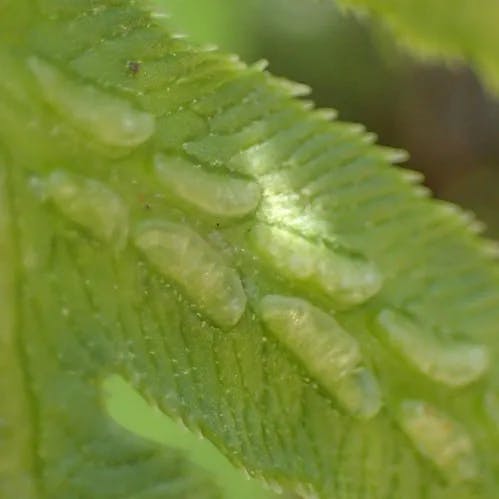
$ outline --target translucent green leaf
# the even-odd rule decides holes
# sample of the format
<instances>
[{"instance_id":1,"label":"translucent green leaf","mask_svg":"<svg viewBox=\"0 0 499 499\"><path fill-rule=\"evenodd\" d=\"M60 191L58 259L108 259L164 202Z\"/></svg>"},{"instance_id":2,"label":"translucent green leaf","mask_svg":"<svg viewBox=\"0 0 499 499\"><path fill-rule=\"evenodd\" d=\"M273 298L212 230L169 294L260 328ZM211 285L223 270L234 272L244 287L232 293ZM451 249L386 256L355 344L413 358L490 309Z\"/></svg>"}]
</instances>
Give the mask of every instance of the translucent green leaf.
<instances>
[{"instance_id":1,"label":"translucent green leaf","mask_svg":"<svg viewBox=\"0 0 499 499\"><path fill-rule=\"evenodd\" d=\"M466 0L338 0L338 4L354 7L378 17L390 27L397 40L415 50L418 54L428 57L436 57L453 62L465 62L471 64L495 92L499 91L499 33L497 29L499 22L499 3L495 0L481 0L477 3Z\"/></svg>"},{"instance_id":2,"label":"translucent green leaf","mask_svg":"<svg viewBox=\"0 0 499 499\"><path fill-rule=\"evenodd\" d=\"M204 49L168 33L159 16L128 0L48 0L0 2L0 59L3 75L0 85L0 497L87 498L231 497L239 487L242 497L272 497L260 482L289 496L336 498L494 497L499 487L499 386L498 371L499 276L496 247L479 236L480 224L450 204L430 199L414 174L389 164L405 154L373 144L373 137L356 125L331 121L332 116L297 98L307 87L269 76L260 65L248 67L234 57ZM202 458L177 433L175 420L216 447ZM151 419L143 400L165 415L164 423ZM154 427L163 425L174 432L167 437ZM116 403L129 390L136 395ZM255 479L248 484L239 469Z\"/></svg>"}]
</instances>

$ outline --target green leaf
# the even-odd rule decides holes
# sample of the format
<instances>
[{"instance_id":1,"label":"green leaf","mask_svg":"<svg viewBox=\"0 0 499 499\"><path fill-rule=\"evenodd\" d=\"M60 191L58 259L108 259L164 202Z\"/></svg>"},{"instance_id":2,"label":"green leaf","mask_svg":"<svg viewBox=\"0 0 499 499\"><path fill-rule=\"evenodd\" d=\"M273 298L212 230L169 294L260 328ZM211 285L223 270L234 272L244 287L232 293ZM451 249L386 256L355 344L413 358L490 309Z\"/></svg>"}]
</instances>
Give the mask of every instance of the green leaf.
<instances>
[{"instance_id":1,"label":"green leaf","mask_svg":"<svg viewBox=\"0 0 499 499\"><path fill-rule=\"evenodd\" d=\"M188 33L189 38L200 44L204 43L217 44L221 49L235 52L250 58L254 50L253 45L253 34L250 27L254 21L254 0L246 0L235 2L231 0L205 0L201 2L194 0L154 0L155 4L167 14L165 22L171 30L177 30Z\"/></svg>"},{"instance_id":2,"label":"green leaf","mask_svg":"<svg viewBox=\"0 0 499 499\"><path fill-rule=\"evenodd\" d=\"M499 90L499 34L497 28L499 21L499 3L495 0L482 0L478 3L460 0L338 0L338 4L354 8L379 18L390 27L396 39L424 57L439 58L452 62L464 62L470 64L478 73L489 87L496 92Z\"/></svg>"},{"instance_id":3,"label":"green leaf","mask_svg":"<svg viewBox=\"0 0 499 499\"><path fill-rule=\"evenodd\" d=\"M249 68L232 56L200 49L188 41L169 35L160 18L135 2L124 0L26 0L0 3L0 61L4 76L0 82L0 443L0 496L29 498L89 498L230 497L230 491L246 485L221 457L256 479L243 492L258 497L272 496L258 487L260 481L306 497L492 498L499 488L499 393L498 364L499 276L494 245L479 237L479 223L453 206L430 198L415 174L389 165L405 155L377 145L359 126L332 121L332 112L313 109L309 102L296 99L307 87L269 76L259 63ZM179 421L214 445L222 456L197 458L171 421ZM154 429L142 399L169 417L163 424L174 432L167 438ZM135 390L139 401L116 403L122 390ZM127 418L139 405L144 409L137 421Z\"/></svg>"}]
</instances>

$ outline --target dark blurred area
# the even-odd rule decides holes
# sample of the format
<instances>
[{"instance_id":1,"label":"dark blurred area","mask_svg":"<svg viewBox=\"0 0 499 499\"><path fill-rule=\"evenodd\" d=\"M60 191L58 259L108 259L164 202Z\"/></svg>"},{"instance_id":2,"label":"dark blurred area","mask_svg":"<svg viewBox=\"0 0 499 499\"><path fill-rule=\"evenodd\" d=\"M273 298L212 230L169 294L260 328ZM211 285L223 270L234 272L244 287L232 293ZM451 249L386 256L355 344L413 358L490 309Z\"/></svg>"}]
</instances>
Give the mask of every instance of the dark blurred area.
<instances>
[{"instance_id":1,"label":"dark blurred area","mask_svg":"<svg viewBox=\"0 0 499 499\"><path fill-rule=\"evenodd\" d=\"M499 237L499 96L494 97L486 92L474 73L467 66L417 59L397 44L393 37L378 23L366 18L339 11L330 1L293 0L204 0L201 8L198 0L159 0L173 14L172 23L198 41L218 43L223 49L237 52L248 62L263 58L270 61L270 72L309 84L313 90L312 97L318 106L333 107L339 111L339 119L363 123L368 129L377 133L381 143L408 150L411 157L406 166L424 173L427 184L438 197L458 203L466 209L473 210L487 225L488 236Z\"/></svg>"}]
</instances>

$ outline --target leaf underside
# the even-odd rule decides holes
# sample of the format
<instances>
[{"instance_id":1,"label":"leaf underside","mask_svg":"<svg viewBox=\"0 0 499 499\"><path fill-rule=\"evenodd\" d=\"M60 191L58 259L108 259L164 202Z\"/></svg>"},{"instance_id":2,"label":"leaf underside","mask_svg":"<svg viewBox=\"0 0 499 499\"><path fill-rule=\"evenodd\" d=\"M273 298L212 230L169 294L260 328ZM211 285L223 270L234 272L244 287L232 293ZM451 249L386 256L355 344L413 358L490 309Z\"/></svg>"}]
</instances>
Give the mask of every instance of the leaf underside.
<instances>
[{"instance_id":1,"label":"leaf underside","mask_svg":"<svg viewBox=\"0 0 499 499\"><path fill-rule=\"evenodd\" d=\"M0 3L0 117L0 493L0 497L47 498L104 498L219 497L220 492L210 478L177 453L128 433L107 416L101 386L107 376L119 374L162 411L207 438L238 468L303 496L335 498L493 497L499 486L499 337L499 275L491 244L479 237L475 220L446 203L431 199L412 174L388 164L398 153L372 144L373 137L354 125L332 121L329 115L296 98L304 88L270 76L258 65L249 68L235 58L195 46L166 32L159 15L129 0L42 0ZM377 390L347 379L334 362L324 364L320 345L334 346L334 340L358 347L347 376L369 371ZM395 323L388 337L378 329L384 319ZM333 286L338 274L346 282L344 289ZM371 413L360 409L373 398ZM294 333L305 339L298 347Z\"/></svg>"}]
</instances>

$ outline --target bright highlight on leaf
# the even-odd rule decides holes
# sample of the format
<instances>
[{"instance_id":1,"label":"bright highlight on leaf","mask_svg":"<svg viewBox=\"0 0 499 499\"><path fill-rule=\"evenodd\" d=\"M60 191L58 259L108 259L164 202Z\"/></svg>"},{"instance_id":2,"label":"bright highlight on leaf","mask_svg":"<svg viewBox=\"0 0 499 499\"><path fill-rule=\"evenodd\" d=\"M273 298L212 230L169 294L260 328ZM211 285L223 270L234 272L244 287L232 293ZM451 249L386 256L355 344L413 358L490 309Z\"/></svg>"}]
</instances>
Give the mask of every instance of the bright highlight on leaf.
<instances>
[{"instance_id":1,"label":"bright highlight on leaf","mask_svg":"<svg viewBox=\"0 0 499 499\"><path fill-rule=\"evenodd\" d=\"M348 307L362 303L370 298L380 290L382 279L377 268L363 257L340 250L336 251L327 247L321 243L311 242L290 232L264 225L257 225L252 232L252 237L257 251L261 253L268 259L270 264L283 275L287 275L292 280L297 283L303 282L310 287L316 285L339 307Z\"/></svg>"},{"instance_id":2,"label":"bright highlight on leaf","mask_svg":"<svg viewBox=\"0 0 499 499\"><path fill-rule=\"evenodd\" d=\"M0 452L0 497L29 499L76 498L114 499L219 498L245 473L273 490L255 489L255 497L354 498L490 498L498 491L499 270L473 220L446 204L429 198L415 177L389 163L401 159L400 153L373 144L373 137L357 125L332 121L333 117L296 98L305 87L274 78L259 64L248 67L232 56L202 48L169 33L160 17L150 14L148 5L128 0L25 0L0 4L0 62L5 77L0 80ZM192 434L203 435L215 448L211 467L169 441L152 436L151 406L169 417L156 428L180 420ZM129 405L112 404L104 392L110 380L133 394ZM146 405L139 418L127 425L126 409Z\"/></svg>"}]
</instances>

